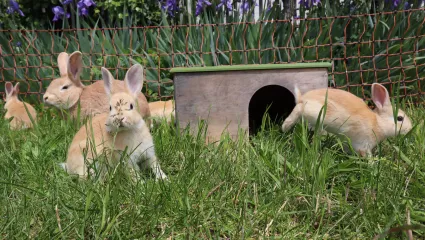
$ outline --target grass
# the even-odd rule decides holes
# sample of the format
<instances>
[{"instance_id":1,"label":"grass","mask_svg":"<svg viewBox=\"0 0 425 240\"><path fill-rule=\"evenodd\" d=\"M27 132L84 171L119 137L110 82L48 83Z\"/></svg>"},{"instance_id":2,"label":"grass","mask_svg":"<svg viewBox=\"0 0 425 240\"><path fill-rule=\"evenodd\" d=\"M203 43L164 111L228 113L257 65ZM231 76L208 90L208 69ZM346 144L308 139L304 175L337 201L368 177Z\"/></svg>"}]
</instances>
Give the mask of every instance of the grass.
<instances>
[{"instance_id":1,"label":"grass","mask_svg":"<svg viewBox=\"0 0 425 240\"><path fill-rule=\"evenodd\" d=\"M0 120L0 177L0 226L1 238L6 239L38 238L43 239L76 239L85 238L134 239L165 238L184 239L231 238L236 239L265 237L291 239L370 239L392 227L401 226L406 223L406 210L410 211L412 224L424 225L425 181L425 132L422 120L425 116L423 108L413 108L407 111L419 125L406 136L386 140L375 150L375 159L365 159L343 153L339 141L331 137L318 137L307 131L305 125L299 123L290 133L281 133L277 125L262 131L249 142L244 140L232 141L224 135L220 143L208 145L202 142L202 136L193 136L186 133L177 136L175 127L162 123L153 130L157 154L163 169L170 178L170 182L155 182L149 174L140 174L145 181L131 182L126 175L118 171L103 181L93 179L81 181L64 173L57 164L65 160L67 148L81 123L61 120L52 116L51 110L43 110L37 129L13 132L8 130L6 120ZM405 232L395 232L390 236L407 239ZM425 234L424 229L414 231L415 238Z\"/></svg>"}]
</instances>

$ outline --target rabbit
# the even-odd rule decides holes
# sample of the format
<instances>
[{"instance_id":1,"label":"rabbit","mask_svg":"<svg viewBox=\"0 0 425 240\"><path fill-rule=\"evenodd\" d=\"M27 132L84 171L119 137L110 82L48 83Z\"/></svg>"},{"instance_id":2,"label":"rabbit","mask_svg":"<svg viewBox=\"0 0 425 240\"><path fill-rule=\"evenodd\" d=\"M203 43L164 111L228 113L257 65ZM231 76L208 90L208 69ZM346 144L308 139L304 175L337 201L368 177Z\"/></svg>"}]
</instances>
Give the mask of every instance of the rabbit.
<instances>
[{"instance_id":1,"label":"rabbit","mask_svg":"<svg viewBox=\"0 0 425 240\"><path fill-rule=\"evenodd\" d=\"M170 123L173 117L175 117L175 112L174 105L172 100L168 100L170 101L160 101L150 102L149 104L150 114L152 119L158 119L163 118L168 122L166 123ZM151 122L151 124L151 129L153 126Z\"/></svg>"},{"instance_id":2,"label":"rabbit","mask_svg":"<svg viewBox=\"0 0 425 240\"><path fill-rule=\"evenodd\" d=\"M83 154L84 148L88 148L87 160L92 160L94 156L100 154L105 150L114 150L113 159L116 160L120 151L124 151L127 146L130 157L128 165L130 169L139 170L139 163L144 168L148 167L152 169L156 179L169 179L162 170L158 162L155 152L153 139L147 126L140 112L140 109L136 108L136 100L143 86L143 68L139 63L131 67L127 72L124 80L126 89L118 91L114 90L115 85L113 76L107 69L102 67L102 74L104 82L104 88L109 99L108 109L110 113L101 113L91 118L92 127L82 126L75 136L69 148L66 162L60 165L70 174L77 174L81 177L85 178L88 173ZM94 141L96 145L94 152L91 152L90 144ZM89 138L94 135L94 139ZM142 162L142 159L147 161Z\"/></svg>"},{"instance_id":3,"label":"rabbit","mask_svg":"<svg viewBox=\"0 0 425 240\"><path fill-rule=\"evenodd\" d=\"M4 107L6 111L4 118L7 119L14 118L10 122L9 129L15 130L33 128L33 123L29 117L28 112L35 123L37 120L37 113L33 106L29 104L18 99L19 89L19 81L13 88L13 84L10 82L6 82L5 85L6 94L5 105Z\"/></svg>"},{"instance_id":4,"label":"rabbit","mask_svg":"<svg viewBox=\"0 0 425 240\"><path fill-rule=\"evenodd\" d=\"M58 64L60 72L60 78L56 78L51 82L43 96L43 100L47 105L51 105L63 110L68 110L71 116L76 117L78 110L78 103L80 103L80 115L82 119L88 116L94 116L100 113L106 113L109 111L108 104L108 98L103 89L103 85L102 81L95 81L93 84L86 86L81 82L80 77L83 65L81 52L75 51L70 56L65 52L60 53L58 57ZM150 113L146 98L143 93L138 95L138 103L142 116L146 119L150 117ZM113 83L114 87L114 91L121 92L125 89L123 81L114 80Z\"/></svg>"},{"instance_id":5,"label":"rabbit","mask_svg":"<svg viewBox=\"0 0 425 240\"><path fill-rule=\"evenodd\" d=\"M380 142L389 137L408 133L412 128L412 123L408 116L401 110L398 110L397 117L395 123L392 105L387 90L382 84L374 83L372 86L372 99L377 107L372 111L362 99L346 91L329 88L311 90L302 95L297 87L295 87L295 93L296 105L291 114L287 117L282 125L282 129L284 132L290 129L299 119L302 115L310 124L315 123L319 116L319 112L325 103L326 93L327 95L327 107L326 112L322 111L321 120L324 113L323 127L326 132L332 133L340 136L344 135L350 139L354 150L359 153L362 157L368 156L372 156L372 149Z\"/></svg>"}]
</instances>

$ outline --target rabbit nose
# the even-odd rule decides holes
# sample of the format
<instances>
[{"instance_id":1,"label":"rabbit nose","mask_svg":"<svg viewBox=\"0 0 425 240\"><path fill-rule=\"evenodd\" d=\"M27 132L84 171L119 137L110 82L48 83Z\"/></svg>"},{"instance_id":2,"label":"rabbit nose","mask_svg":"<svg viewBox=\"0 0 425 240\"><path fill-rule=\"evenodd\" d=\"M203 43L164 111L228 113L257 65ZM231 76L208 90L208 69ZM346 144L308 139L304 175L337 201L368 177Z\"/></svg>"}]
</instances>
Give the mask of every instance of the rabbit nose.
<instances>
[{"instance_id":1,"label":"rabbit nose","mask_svg":"<svg viewBox=\"0 0 425 240\"><path fill-rule=\"evenodd\" d=\"M48 100L48 96L44 96L44 101L47 101Z\"/></svg>"},{"instance_id":2,"label":"rabbit nose","mask_svg":"<svg viewBox=\"0 0 425 240\"><path fill-rule=\"evenodd\" d=\"M124 127L124 124L123 124L125 120L125 118L121 118L119 122L119 127Z\"/></svg>"}]
</instances>

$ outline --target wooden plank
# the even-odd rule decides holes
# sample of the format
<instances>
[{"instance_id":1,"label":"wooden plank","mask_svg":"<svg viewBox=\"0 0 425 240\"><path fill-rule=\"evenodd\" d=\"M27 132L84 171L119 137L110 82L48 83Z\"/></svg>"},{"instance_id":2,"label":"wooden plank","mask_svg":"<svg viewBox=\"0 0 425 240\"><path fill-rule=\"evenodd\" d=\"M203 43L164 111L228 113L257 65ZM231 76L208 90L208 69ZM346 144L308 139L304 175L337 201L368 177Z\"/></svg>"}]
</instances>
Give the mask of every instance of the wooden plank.
<instances>
[{"instance_id":1,"label":"wooden plank","mask_svg":"<svg viewBox=\"0 0 425 240\"><path fill-rule=\"evenodd\" d=\"M317 68L327 68L332 67L332 62L316 62L314 63L300 63L278 64L260 64L238 65L225 65L221 66L199 67L183 67L173 68L169 71L172 73L179 73L200 72L210 72L233 71L242 71L261 70L284 69L294 69Z\"/></svg>"}]
</instances>

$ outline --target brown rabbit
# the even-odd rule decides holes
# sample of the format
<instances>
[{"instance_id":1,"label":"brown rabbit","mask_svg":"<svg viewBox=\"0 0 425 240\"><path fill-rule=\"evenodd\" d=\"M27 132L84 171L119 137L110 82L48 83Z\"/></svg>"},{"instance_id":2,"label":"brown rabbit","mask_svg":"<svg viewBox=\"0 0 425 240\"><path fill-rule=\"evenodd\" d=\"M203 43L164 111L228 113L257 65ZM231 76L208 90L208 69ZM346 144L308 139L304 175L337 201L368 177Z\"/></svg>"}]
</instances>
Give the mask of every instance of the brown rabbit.
<instances>
[{"instance_id":1,"label":"brown rabbit","mask_svg":"<svg viewBox=\"0 0 425 240\"><path fill-rule=\"evenodd\" d=\"M77 174L84 178L87 174L87 167L84 158L83 151L87 147L87 160L90 162L96 155L100 155L105 150L114 150L113 158L117 159L120 151L124 151L127 146L130 154L128 167L138 170L140 165L152 169L157 179L167 179L167 177L161 168L156 157L153 140L150 131L136 106L136 100L143 86L143 70L142 65L138 64L131 67L127 72L124 81L127 88L121 91L113 91L113 84L114 79L112 75L106 68L102 68L102 73L104 81L104 87L109 98L108 108L110 113L101 113L92 118L91 126L83 126L74 137L68 152L67 161L61 165L69 174ZM94 153L90 145L93 141L96 145Z\"/></svg>"},{"instance_id":2,"label":"brown rabbit","mask_svg":"<svg viewBox=\"0 0 425 240\"><path fill-rule=\"evenodd\" d=\"M171 121L173 116L174 118L175 116L175 112L174 105L172 100L168 100L170 101L161 101L149 102L149 107L152 120L153 119L165 119L169 124Z\"/></svg>"},{"instance_id":3,"label":"brown rabbit","mask_svg":"<svg viewBox=\"0 0 425 240\"><path fill-rule=\"evenodd\" d=\"M52 105L63 110L68 110L72 117L76 117L78 109L78 103L80 103L80 114L82 119L88 116L94 116L100 113L106 113L109 111L108 104L108 98L104 91L104 89L102 81L97 81L90 85L86 86L81 83L80 76L83 65L81 52L77 51L68 56L68 54L64 52L60 53L58 57L58 64L61 77L53 80L48 87L43 97L44 102L49 105ZM139 94L138 99L138 104L142 117L146 118L150 117L150 113L146 97L143 94ZM120 92L125 90L124 81L113 80L114 91Z\"/></svg>"},{"instance_id":4,"label":"brown rabbit","mask_svg":"<svg viewBox=\"0 0 425 240\"><path fill-rule=\"evenodd\" d=\"M350 139L353 147L361 156L371 156L372 149L380 142L384 140L388 137L392 137L400 133L405 134L412 129L412 124L410 118L399 108L395 123L393 109L388 92L385 87L375 82L372 86L372 99L376 106L373 112L362 99L348 92L342 90L329 88L312 90L301 95L297 87L295 89L296 105L291 114L285 120L282 126L282 130L286 131L294 125L302 115L311 124L315 124L319 116L319 113L325 103L326 93L327 95L327 107L323 124L324 131L339 135L344 135ZM323 111L321 118L323 120Z\"/></svg>"},{"instance_id":5,"label":"brown rabbit","mask_svg":"<svg viewBox=\"0 0 425 240\"><path fill-rule=\"evenodd\" d=\"M13 130L32 128L33 124L28 114L28 112L35 123L37 120L37 113L35 109L29 104L19 100L18 98L19 90L19 82L13 87L12 83L6 82L5 86L6 94L5 106L4 107L7 111L4 117L5 119L9 119L13 117L10 123L10 128Z\"/></svg>"}]
</instances>

